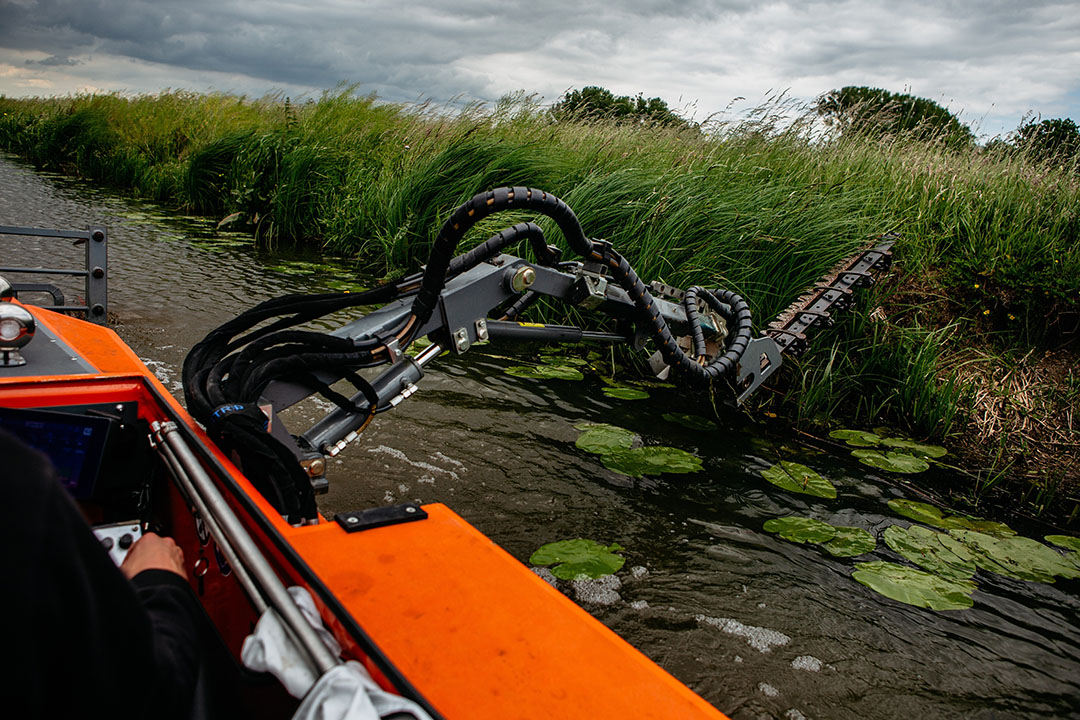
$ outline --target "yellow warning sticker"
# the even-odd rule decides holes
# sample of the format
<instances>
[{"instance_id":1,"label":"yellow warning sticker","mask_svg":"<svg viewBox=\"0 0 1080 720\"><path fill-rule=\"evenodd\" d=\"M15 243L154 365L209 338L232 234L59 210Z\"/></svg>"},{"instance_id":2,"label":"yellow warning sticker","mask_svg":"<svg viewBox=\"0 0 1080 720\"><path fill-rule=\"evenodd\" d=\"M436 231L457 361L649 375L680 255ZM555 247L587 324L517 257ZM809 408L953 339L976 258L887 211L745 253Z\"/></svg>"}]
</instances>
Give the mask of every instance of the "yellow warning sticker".
<instances>
[{"instance_id":1,"label":"yellow warning sticker","mask_svg":"<svg viewBox=\"0 0 1080 720\"><path fill-rule=\"evenodd\" d=\"M537 328L547 327L543 324L539 323L519 322L518 325L522 327L539 327Z\"/></svg>"}]
</instances>

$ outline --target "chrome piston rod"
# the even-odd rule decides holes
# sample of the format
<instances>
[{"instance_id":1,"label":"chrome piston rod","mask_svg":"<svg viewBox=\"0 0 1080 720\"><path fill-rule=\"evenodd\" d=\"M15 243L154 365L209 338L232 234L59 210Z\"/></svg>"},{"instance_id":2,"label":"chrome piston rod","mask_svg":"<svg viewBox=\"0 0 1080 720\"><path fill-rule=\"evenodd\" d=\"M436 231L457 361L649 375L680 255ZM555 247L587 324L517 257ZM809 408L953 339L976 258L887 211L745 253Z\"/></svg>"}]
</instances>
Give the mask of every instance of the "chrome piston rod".
<instances>
[{"instance_id":1,"label":"chrome piston rod","mask_svg":"<svg viewBox=\"0 0 1080 720\"><path fill-rule=\"evenodd\" d=\"M162 440L159 433L156 446L166 461L186 500L192 505L232 569L238 580L260 615L268 608L265 599L241 562L216 521L210 513L201 496L196 491L189 477L170 446Z\"/></svg>"}]
</instances>

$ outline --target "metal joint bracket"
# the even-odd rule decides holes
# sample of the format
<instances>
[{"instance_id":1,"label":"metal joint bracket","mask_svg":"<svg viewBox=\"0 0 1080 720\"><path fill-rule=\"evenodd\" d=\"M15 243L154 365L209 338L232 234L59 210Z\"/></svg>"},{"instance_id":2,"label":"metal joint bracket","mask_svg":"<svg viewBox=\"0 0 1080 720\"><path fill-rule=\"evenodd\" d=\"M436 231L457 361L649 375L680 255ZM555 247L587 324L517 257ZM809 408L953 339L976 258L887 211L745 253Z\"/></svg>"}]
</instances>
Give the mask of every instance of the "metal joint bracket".
<instances>
[{"instance_id":1,"label":"metal joint bracket","mask_svg":"<svg viewBox=\"0 0 1080 720\"><path fill-rule=\"evenodd\" d=\"M751 340L738 365L738 373L736 381L737 403L741 404L763 384L766 379L779 369L782 363L781 349L771 337L759 337Z\"/></svg>"},{"instance_id":2,"label":"metal joint bracket","mask_svg":"<svg viewBox=\"0 0 1080 720\"><path fill-rule=\"evenodd\" d=\"M402 356L397 338L393 338L383 343L386 348L389 356L389 362L394 363L398 362Z\"/></svg>"},{"instance_id":3,"label":"metal joint bracket","mask_svg":"<svg viewBox=\"0 0 1080 720\"><path fill-rule=\"evenodd\" d=\"M578 273L578 277L571 290L570 302L580 306L585 309L595 309L607 299L607 291L608 283L607 278L597 274L583 270Z\"/></svg>"},{"instance_id":4,"label":"metal joint bracket","mask_svg":"<svg viewBox=\"0 0 1080 720\"><path fill-rule=\"evenodd\" d=\"M654 297L669 299L675 302L681 302L685 296L685 290L669 285L665 284L659 281L654 281L648 285Z\"/></svg>"}]
</instances>

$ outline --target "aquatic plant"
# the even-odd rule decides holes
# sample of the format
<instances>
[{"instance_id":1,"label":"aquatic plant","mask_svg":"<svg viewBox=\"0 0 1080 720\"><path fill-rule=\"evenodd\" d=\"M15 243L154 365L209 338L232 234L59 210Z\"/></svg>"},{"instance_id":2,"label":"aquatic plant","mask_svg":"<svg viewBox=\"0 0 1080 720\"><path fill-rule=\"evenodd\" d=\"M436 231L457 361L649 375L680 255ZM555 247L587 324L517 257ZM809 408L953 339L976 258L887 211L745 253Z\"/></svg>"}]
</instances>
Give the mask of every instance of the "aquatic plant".
<instances>
[{"instance_id":1,"label":"aquatic plant","mask_svg":"<svg viewBox=\"0 0 1080 720\"><path fill-rule=\"evenodd\" d=\"M1080 552L1080 537L1061 535L1047 535L1044 539L1048 542L1073 551Z\"/></svg>"},{"instance_id":2,"label":"aquatic plant","mask_svg":"<svg viewBox=\"0 0 1080 720\"><path fill-rule=\"evenodd\" d=\"M957 529L974 530L996 536L1008 536L1017 534L1009 526L1002 523L959 514L947 514L941 509L935 506L917 501L896 498L888 501L889 508L901 516L946 530Z\"/></svg>"},{"instance_id":3,"label":"aquatic plant","mask_svg":"<svg viewBox=\"0 0 1080 720\"><path fill-rule=\"evenodd\" d=\"M883 453L876 450L864 449L852 450L852 455L862 463L878 469L894 472L908 474L918 473L929 469L930 464L921 458L902 452L891 451Z\"/></svg>"},{"instance_id":4,"label":"aquatic plant","mask_svg":"<svg viewBox=\"0 0 1080 720\"><path fill-rule=\"evenodd\" d=\"M658 476L664 474L683 474L699 472L702 468L702 460L692 454L677 448L662 446L646 446L642 447L615 451L601 455L601 462L610 470L632 477L642 477L646 475Z\"/></svg>"},{"instance_id":5,"label":"aquatic plant","mask_svg":"<svg viewBox=\"0 0 1080 720\"><path fill-rule=\"evenodd\" d=\"M517 365L504 368L504 373L516 377L545 380L550 379L575 381L584 379L584 375L577 368L547 364L542 364L537 366L525 366Z\"/></svg>"},{"instance_id":6,"label":"aquatic plant","mask_svg":"<svg viewBox=\"0 0 1080 720\"><path fill-rule=\"evenodd\" d=\"M819 544L832 555L838 557L853 557L873 551L876 547L876 541L870 533L862 528L843 526L834 526L819 520L795 516L780 518L774 518L765 522L763 527L766 531L777 533L781 538L797 543L808 543Z\"/></svg>"},{"instance_id":7,"label":"aquatic plant","mask_svg":"<svg viewBox=\"0 0 1080 720\"><path fill-rule=\"evenodd\" d=\"M845 429L831 431L828 436L835 439L843 440L848 445L859 447L874 447L878 445L882 442L882 438L876 433L865 431Z\"/></svg>"},{"instance_id":8,"label":"aquatic plant","mask_svg":"<svg viewBox=\"0 0 1080 720\"><path fill-rule=\"evenodd\" d=\"M664 446L634 447L641 440L636 433L619 427L601 423L580 423L574 427L583 431L575 443L578 448L601 456L600 460L608 469L631 477L656 476L664 474L682 474L698 472L703 468L701 459L681 449Z\"/></svg>"},{"instance_id":9,"label":"aquatic plant","mask_svg":"<svg viewBox=\"0 0 1080 720\"><path fill-rule=\"evenodd\" d=\"M964 544L970 552L972 559L980 569L1015 579L1038 582L1053 583L1055 577L1080 578L1080 568L1055 550L1032 539L1018 536L994 536L972 530L952 529L949 534Z\"/></svg>"},{"instance_id":10,"label":"aquatic plant","mask_svg":"<svg viewBox=\"0 0 1080 720\"><path fill-rule=\"evenodd\" d=\"M584 430L575 442L576 447L590 453L602 455L619 450L630 450L639 439L636 433L617 426L600 423L583 423L575 425L576 429Z\"/></svg>"},{"instance_id":11,"label":"aquatic plant","mask_svg":"<svg viewBox=\"0 0 1080 720\"><path fill-rule=\"evenodd\" d=\"M970 608L973 604L972 593L976 587L975 583L964 580L950 580L931 573L883 561L856 563L856 569L852 574L853 579L880 594L895 600L919 607L935 610L953 610Z\"/></svg>"},{"instance_id":12,"label":"aquatic plant","mask_svg":"<svg viewBox=\"0 0 1080 720\"><path fill-rule=\"evenodd\" d=\"M649 392L635 388L618 386L614 387L609 386L602 389L603 394L607 397L615 399L626 400L639 400L649 398Z\"/></svg>"},{"instance_id":13,"label":"aquatic plant","mask_svg":"<svg viewBox=\"0 0 1080 720\"><path fill-rule=\"evenodd\" d=\"M792 516L781 518L774 518L766 521L762 527L767 531L776 533L784 539L797 543L824 543L833 539L836 534L836 528L825 522L810 518Z\"/></svg>"},{"instance_id":14,"label":"aquatic plant","mask_svg":"<svg viewBox=\"0 0 1080 720\"><path fill-rule=\"evenodd\" d=\"M572 580L583 575L594 579L617 572L625 564L625 558L614 553L626 549L615 543L605 546L593 540L583 539L570 539L544 544L531 555L529 562L535 565L542 566L554 565L551 571L554 576L563 580Z\"/></svg>"},{"instance_id":15,"label":"aquatic plant","mask_svg":"<svg viewBox=\"0 0 1080 720\"><path fill-rule=\"evenodd\" d=\"M887 527L883 534L883 539L890 548L912 562L928 571L949 579L960 580L970 578L977 570L971 554L962 544L946 534L935 532L917 525L913 525L906 529L896 525Z\"/></svg>"},{"instance_id":16,"label":"aquatic plant","mask_svg":"<svg viewBox=\"0 0 1080 720\"><path fill-rule=\"evenodd\" d=\"M834 526L836 531L832 539L822 545L823 549L837 557L853 557L873 551L877 545L876 540L870 532L862 528L845 526Z\"/></svg>"},{"instance_id":17,"label":"aquatic plant","mask_svg":"<svg viewBox=\"0 0 1080 720\"><path fill-rule=\"evenodd\" d=\"M832 483L815 471L804 465L789 461L781 461L767 469L760 471L761 475L771 483L783 489L793 492L831 499L837 496L836 490Z\"/></svg>"}]
</instances>

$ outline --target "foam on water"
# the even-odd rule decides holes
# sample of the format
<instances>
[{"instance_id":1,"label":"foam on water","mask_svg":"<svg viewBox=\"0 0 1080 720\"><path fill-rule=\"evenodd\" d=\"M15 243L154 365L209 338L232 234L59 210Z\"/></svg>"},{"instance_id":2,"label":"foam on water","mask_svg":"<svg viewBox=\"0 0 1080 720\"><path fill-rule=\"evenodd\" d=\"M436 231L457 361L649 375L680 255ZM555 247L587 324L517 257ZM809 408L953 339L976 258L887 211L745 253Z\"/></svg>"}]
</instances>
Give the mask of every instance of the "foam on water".
<instances>
[{"instance_id":1,"label":"foam on water","mask_svg":"<svg viewBox=\"0 0 1080 720\"><path fill-rule=\"evenodd\" d=\"M777 631L760 627L746 625L734 619L710 617L703 615L696 615L696 621L713 626L728 634L743 637L751 647L763 653L768 653L775 647L786 645L791 641L790 637Z\"/></svg>"},{"instance_id":2,"label":"foam on water","mask_svg":"<svg viewBox=\"0 0 1080 720\"><path fill-rule=\"evenodd\" d=\"M794 669L803 670L811 672L818 672L822 669L823 665L822 661L812 656L805 655L797 657L792 661L791 665Z\"/></svg>"},{"instance_id":3,"label":"foam on water","mask_svg":"<svg viewBox=\"0 0 1080 720\"><path fill-rule=\"evenodd\" d=\"M460 480L460 476L455 472L426 462L410 460L403 451L383 445L372 448L367 448L369 453L383 454L388 455L410 466L433 473L442 473L456 480ZM441 453L436 453L436 455L441 455Z\"/></svg>"},{"instance_id":4,"label":"foam on water","mask_svg":"<svg viewBox=\"0 0 1080 720\"><path fill-rule=\"evenodd\" d=\"M611 605L621 601L621 597L617 591L622 587L621 581L615 575L607 575L596 579L580 576L571 582L576 600L581 604L604 605Z\"/></svg>"}]
</instances>

